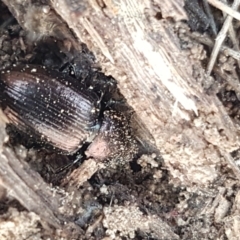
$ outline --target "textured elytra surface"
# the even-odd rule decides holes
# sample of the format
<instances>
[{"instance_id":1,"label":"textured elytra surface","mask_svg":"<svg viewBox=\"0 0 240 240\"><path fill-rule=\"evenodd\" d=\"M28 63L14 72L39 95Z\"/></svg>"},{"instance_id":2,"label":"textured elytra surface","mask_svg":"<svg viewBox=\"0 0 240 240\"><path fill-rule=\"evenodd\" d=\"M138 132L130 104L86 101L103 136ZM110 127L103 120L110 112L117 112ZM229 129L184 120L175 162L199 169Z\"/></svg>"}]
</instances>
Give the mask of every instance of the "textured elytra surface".
<instances>
[{"instance_id":1,"label":"textured elytra surface","mask_svg":"<svg viewBox=\"0 0 240 240\"><path fill-rule=\"evenodd\" d=\"M33 137L38 137L52 145L58 149L68 154L76 152L89 135L97 128L99 113L98 99L96 95L88 90L80 84L76 84L76 81L70 77L53 71L47 70L41 66L29 65L22 65L7 70L3 70L0 76L2 81L2 100L5 107L4 111L10 122L26 133Z\"/></svg>"}]
</instances>

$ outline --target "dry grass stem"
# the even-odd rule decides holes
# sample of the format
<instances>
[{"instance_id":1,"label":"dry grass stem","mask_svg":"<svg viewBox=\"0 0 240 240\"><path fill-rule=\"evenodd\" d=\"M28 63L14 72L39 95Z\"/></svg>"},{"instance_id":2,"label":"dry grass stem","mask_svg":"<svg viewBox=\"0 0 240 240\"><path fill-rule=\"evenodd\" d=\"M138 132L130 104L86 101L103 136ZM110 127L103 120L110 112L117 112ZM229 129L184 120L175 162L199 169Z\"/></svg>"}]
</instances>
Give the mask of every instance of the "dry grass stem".
<instances>
[{"instance_id":1,"label":"dry grass stem","mask_svg":"<svg viewBox=\"0 0 240 240\"><path fill-rule=\"evenodd\" d=\"M223 42L225 40L226 36L226 34L232 21L233 17L229 15L226 19L221 30L216 38L216 41L210 57L209 64L208 62L207 70L206 70L208 75L212 74L211 73L217 57ZM240 0L235 0L232 6L233 11L234 10L238 9L240 2Z\"/></svg>"}]
</instances>

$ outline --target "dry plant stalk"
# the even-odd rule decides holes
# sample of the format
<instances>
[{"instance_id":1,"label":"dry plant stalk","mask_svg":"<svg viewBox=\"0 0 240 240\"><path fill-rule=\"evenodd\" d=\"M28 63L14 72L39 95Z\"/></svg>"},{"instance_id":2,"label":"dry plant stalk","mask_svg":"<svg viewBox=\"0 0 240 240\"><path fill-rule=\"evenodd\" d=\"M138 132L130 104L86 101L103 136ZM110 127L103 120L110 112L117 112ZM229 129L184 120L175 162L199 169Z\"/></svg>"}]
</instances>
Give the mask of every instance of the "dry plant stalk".
<instances>
[{"instance_id":1,"label":"dry plant stalk","mask_svg":"<svg viewBox=\"0 0 240 240\"><path fill-rule=\"evenodd\" d=\"M214 65L216 61L217 57L219 53L219 51L222 45L224 40L225 40L227 31L228 31L232 21L233 17L231 16L227 16L225 21L221 30L218 34L216 38L216 41L210 57L210 59L207 68L207 74L210 75L212 71ZM235 0L232 6L233 11L234 10L238 9L239 5L240 5L240 1L239 0Z\"/></svg>"},{"instance_id":2,"label":"dry plant stalk","mask_svg":"<svg viewBox=\"0 0 240 240\"><path fill-rule=\"evenodd\" d=\"M237 9L233 9L232 7L230 7L218 0L207 0L210 4L224 12L236 19L240 21L240 13L235 10Z\"/></svg>"}]
</instances>

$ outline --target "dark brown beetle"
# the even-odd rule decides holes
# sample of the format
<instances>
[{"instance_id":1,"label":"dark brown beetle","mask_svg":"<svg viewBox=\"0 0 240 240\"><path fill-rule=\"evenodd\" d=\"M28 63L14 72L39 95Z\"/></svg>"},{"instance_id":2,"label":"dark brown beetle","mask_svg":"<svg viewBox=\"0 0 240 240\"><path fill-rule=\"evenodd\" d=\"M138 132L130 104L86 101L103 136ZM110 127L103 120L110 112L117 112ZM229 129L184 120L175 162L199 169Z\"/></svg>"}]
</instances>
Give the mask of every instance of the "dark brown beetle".
<instances>
[{"instance_id":1,"label":"dark brown beetle","mask_svg":"<svg viewBox=\"0 0 240 240\"><path fill-rule=\"evenodd\" d=\"M65 154L73 154L81 147L84 142L91 142L86 152L87 157L93 157L100 160L109 160L116 159L120 161L130 160L136 152L136 143L132 136L131 129L125 116L118 112L112 110L102 111L101 107L100 100L93 90L88 89L74 78L38 65L20 65L1 72L0 76L1 84L1 98L3 110L9 120L9 122L23 132L28 134L30 137L39 138Z\"/></svg>"}]
</instances>

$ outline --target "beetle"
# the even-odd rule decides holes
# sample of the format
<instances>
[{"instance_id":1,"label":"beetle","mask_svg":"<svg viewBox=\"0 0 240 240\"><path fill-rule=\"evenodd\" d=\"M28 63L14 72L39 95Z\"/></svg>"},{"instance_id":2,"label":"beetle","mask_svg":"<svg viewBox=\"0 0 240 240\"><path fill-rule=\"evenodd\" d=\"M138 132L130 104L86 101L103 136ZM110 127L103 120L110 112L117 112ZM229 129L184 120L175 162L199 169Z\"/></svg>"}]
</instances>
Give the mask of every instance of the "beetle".
<instances>
[{"instance_id":1,"label":"beetle","mask_svg":"<svg viewBox=\"0 0 240 240\"><path fill-rule=\"evenodd\" d=\"M68 155L76 153L83 143L89 142L90 144L85 152L86 156L102 161L107 162L114 160L121 162L132 159L137 150L137 146L127 117L119 111L111 109L106 110L102 108L101 100L93 89L87 87L76 79L70 76L48 68L38 65L26 65L15 66L0 73L0 84L1 104L4 112L11 124L24 133L35 139L40 139L50 145L56 150Z\"/></svg>"}]
</instances>

